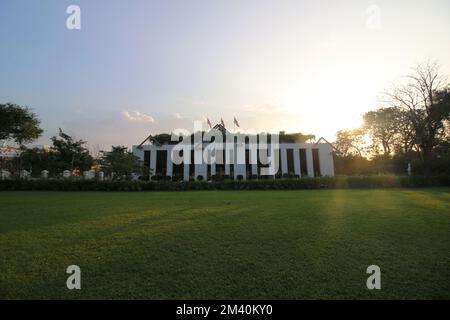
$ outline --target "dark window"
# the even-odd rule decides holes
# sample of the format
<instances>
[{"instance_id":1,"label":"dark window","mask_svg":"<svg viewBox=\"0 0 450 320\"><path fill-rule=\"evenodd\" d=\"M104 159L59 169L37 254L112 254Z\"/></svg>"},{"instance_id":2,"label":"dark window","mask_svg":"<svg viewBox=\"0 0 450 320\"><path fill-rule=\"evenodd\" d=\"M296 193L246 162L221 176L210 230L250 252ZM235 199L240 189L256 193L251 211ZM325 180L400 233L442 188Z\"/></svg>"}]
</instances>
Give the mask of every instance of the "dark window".
<instances>
[{"instance_id":1,"label":"dark window","mask_svg":"<svg viewBox=\"0 0 450 320\"><path fill-rule=\"evenodd\" d=\"M281 162L282 156L282 152L281 148L279 149L278 150L278 168L275 168L275 173L281 175L282 173L282 167Z\"/></svg>"},{"instance_id":2,"label":"dark window","mask_svg":"<svg viewBox=\"0 0 450 320\"><path fill-rule=\"evenodd\" d=\"M145 168L149 168L150 166L150 160L151 152L149 151L144 151L144 166Z\"/></svg>"},{"instance_id":3,"label":"dark window","mask_svg":"<svg viewBox=\"0 0 450 320\"><path fill-rule=\"evenodd\" d=\"M206 180L210 180L211 178L211 168L212 164L211 166L212 156L212 150L210 150L207 155L207 161L206 163L207 165Z\"/></svg>"},{"instance_id":4,"label":"dark window","mask_svg":"<svg viewBox=\"0 0 450 320\"><path fill-rule=\"evenodd\" d=\"M184 158L181 164L173 164L173 175L179 176L183 176L184 168ZM183 157L183 150L180 150L179 153L180 157Z\"/></svg>"},{"instance_id":5,"label":"dark window","mask_svg":"<svg viewBox=\"0 0 450 320\"><path fill-rule=\"evenodd\" d=\"M300 163L301 175L307 175L307 171L306 154L306 149L300 149L299 152L300 159Z\"/></svg>"},{"instance_id":6,"label":"dark window","mask_svg":"<svg viewBox=\"0 0 450 320\"><path fill-rule=\"evenodd\" d=\"M288 149L286 150L287 156L287 165L288 173L291 174L295 174L294 159L293 149Z\"/></svg>"},{"instance_id":7,"label":"dark window","mask_svg":"<svg viewBox=\"0 0 450 320\"><path fill-rule=\"evenodd\" d=\"M247 149L245 151L245 161L246 171L246 175L249 176L251 175L251 166L249 157L250 155L250 151L251 150Z\"/></svg>"},{"instance_id":8,"label":"dark window","mask_svg":"<svg viewBox=\"0 0 450 320\"><path fill-rule=\"evenodd\" d=\"M190 176L194 177L195 175L195 165L194 154L194 150L191 150L191 156L189 169L190 171Z\"/></svg>"},{"instance_id":9,"label":"dark window","mask_svg":"<svg viewBox=\"0 0 450 320\"><path fill-rule=\"evenodd\" d=\"M165 176L167 172L167 151L165 150L157 150L156 167L156 174L159 175Z\"/></svg>"},{"instance_id":10,"label":"dark window","mask_svg":"<svg viewBox=\"0 0 450 320\"><path fill-rule=\"evenodd\" d=\"M216 175L219 176L223 176L225 171L224 160L225 162L225 150L215 150L216 156L215 161L216 159Z\"/></svg>"},{"instance_id":11,"label":"dark window","mask_svg":"<svg viewBox=\"0 0 450 320\"><path fill-rule=\"evenodd\" d=\"M319 149L312 149L313 163L314 176L320 176L321 174L320 170L319 153Z\"/></svg>"}]
</instances>

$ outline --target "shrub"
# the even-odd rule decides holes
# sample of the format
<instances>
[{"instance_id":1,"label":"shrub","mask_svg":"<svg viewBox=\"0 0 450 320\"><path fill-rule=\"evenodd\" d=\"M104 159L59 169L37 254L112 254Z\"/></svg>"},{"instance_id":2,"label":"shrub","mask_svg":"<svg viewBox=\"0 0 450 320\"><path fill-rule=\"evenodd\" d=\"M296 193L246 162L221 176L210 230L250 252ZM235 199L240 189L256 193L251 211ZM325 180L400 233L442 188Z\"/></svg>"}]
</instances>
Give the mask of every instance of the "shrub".
<instances>
[{"instance_id":1,"label":"shrub","mask_svg":"<svg viewBox=\"0 0 450 320\"><path fill-rule=\"evenodd\" d=\"M242 176L238 176L236 181L229 179L221 181L214 180L210 183L203 180L203 176L199 174L197 182L192 180L188 181L174 182L166 180L138 181L107 181L72 179L23 180L17 179L0 181L0 190L4 191L9 190L40 190L63 191L157 191L206 190L277 190L300 189L339 188L381 188L404 187L450 186L450 176L447 175L435 176L427 178L423 176L395 176L391 175L359 176L315 177L316 178L304 177L297 179L282 179L278 180L270 179L253 179L244 181Z\"/></svg>"}]
</instances>

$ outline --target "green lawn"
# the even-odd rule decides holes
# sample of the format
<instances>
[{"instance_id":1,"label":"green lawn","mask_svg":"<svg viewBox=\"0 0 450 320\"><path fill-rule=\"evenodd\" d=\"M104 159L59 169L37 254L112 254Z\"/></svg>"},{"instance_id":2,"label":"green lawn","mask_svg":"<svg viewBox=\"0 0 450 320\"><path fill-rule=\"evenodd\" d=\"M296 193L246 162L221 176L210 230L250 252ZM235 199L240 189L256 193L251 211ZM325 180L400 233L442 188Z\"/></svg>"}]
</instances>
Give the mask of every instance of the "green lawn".
<instances>
[{"instance_id":1,"label":"green lawn","mask_svg":"<svg viewBox=\"0 0 450 320\"><path fill-rule=\"evenodd\" d=\"M450 188L433 189L257 191L140 192L131 193L69 192L0 192L0 298L64 298L227 299L382 298L450 298ZM73 264L80 265L82 274L82 290L69 291L66 287L66 267ZM380 265L382 272L382 290L366 289L366 267L372 264Z\"/></svg>"}]
</instances>

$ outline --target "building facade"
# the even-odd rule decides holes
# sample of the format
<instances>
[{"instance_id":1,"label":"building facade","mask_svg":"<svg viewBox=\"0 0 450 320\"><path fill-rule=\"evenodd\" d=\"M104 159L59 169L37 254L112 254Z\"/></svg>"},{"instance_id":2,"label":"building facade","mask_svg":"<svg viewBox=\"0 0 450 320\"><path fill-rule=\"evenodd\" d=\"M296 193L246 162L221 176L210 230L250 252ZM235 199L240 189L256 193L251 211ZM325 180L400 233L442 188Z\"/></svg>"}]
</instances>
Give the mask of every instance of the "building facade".
<instances>
[{"instance_id":1,"label":"building facade","mask_svg":"<svg viewBox=\"0 0 450 320\"><path fill-rule=\"evenodd\" d=\"M167 142L150 141L146 144L142 144L133 146L133 154L140 159L149 170L151 176L155 175L159 177L171 177L176 176L181 180L187 181L192 180L209 180L216 176L227 176L237 179L244 179L270 176L274 178L286 176L299 177L334 176L334 167L332 147L328 142L310 143L289 143L279 142L275 144L250 144L247 139L242 139L239 143L235 137L232 143L222 143L220 148L208 150L208 142L184 144L180 151L180 145ZM176 160L176 155L180 156L182 160Z\"/></svg>"}]
</instances>

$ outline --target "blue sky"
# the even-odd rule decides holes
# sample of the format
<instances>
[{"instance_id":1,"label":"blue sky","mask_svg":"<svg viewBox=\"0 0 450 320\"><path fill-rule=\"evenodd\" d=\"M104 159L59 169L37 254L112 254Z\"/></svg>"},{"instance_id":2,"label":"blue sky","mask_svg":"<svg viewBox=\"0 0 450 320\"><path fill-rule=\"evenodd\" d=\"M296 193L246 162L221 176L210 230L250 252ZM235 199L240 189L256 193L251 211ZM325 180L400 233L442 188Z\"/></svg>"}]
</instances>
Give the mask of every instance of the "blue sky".
<instances>
[{"instance_id":1,"label":"blue sky","mask_svg":"<svg viewBox=\"0 0 450 320\"><path fill-rule=\"evenodd\" d=\"M46 0L40 1L0 0L0 38L2 42L0 65L0 102L11 102L32 107L42 121L45 132L38 144L49 144L49 137L57 133L58 127L103 149L115 144L130 146L139 142L149 133L168 132L178 127L192 130L193 120L208 117L215 123L222 118L231 127L233 116L237 117L243 130L279 131L313 133L333 140L336 130L359 125L361 113L380 106L378 99L381 92L408 72L413 65L429 58L439 60L444 74L450 75L450 2L445 0L421 1L262 1L236 0L226 1L160 1ZM66 9L71 3L81 7L81 30L67 30L66 25ZM369 5L375 5L380 9L379 29L367 25Z\"/></svg>"}]
</instances>

